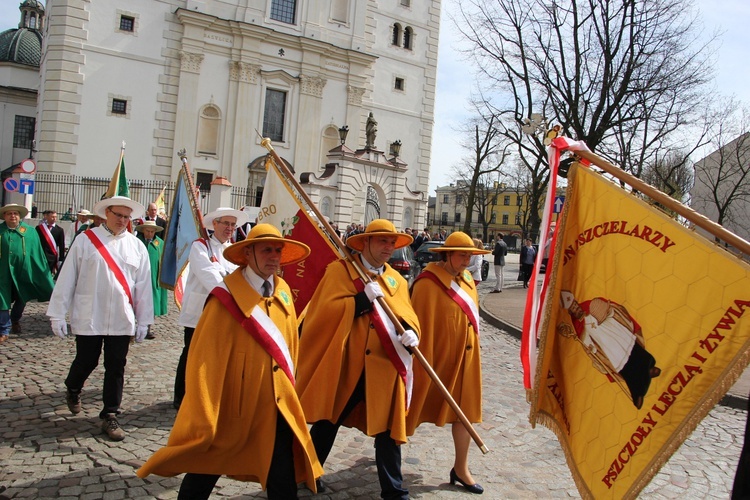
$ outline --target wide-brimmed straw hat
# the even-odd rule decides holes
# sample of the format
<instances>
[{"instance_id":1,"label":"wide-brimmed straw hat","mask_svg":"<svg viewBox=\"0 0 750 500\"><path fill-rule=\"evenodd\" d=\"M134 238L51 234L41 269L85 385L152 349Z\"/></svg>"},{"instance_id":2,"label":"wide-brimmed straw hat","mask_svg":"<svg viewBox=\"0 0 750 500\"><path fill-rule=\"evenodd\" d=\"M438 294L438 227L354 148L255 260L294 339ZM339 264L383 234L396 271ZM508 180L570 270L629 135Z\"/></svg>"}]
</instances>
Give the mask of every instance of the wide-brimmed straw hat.
<instances>
[{"instance_id":1,"label":"wide-brimmed straw hat","mask_svg":"<svg viewBox=\"0 0 750 500\"><path fill-rule=\"evenodd\" d=\"M163 229L162 227L157 225L155 221L149 221L144 221L140 224L134 227L135 231L143 232L144 229L153 229L157 232L161 232Z\"/></svg>"},{"instance_id":2,"label":"wide-brimmed straw hat","mask_svg":"<svg viewBox=\"0 0 750 500\"><path fill-rule=\"evenodd\" d=\"M203 223L206 228L213 229L212 222L216 219L224 217L236 217L236 226L242 226L250 221L249 215L245 212L240 210L236 210L229 207L220 207L203 216Z\"/></svg>"},{"instance_id":3,"label":"wide-brimmed straw hat","mask_svg":"<svg viewBox=\"0 0 750 500\"><path fill-rule=\"evenodd\" d=\"M80 216L84 216L90 218L92 218L94 214L93 214L89 211L85 209L82 209L75 215Z\"/></svg>"},{"instance_id":4,"label":"wide-brimmed straw hat","mask_svg":"<svg viewBox=\"0 0 750 500\"><path fill-rule=\"evenodd\" d=\"M231 262L240 266L247 265L244 250L245 247L258 243L269 242L279 242L284 244L281 254L280 266L292 264L306 258L311 252L310 248L306 245L300 242L290 239L286 239L282 237L280 232L274 225L263 223L253 227L245 239L239 242L233 244L226 248L223 253L224 257Z\"/></svg>"},{"instance_id":5,"label":"wide-brimmed straw hat","mask_svg":"<svg viewBox=\"0 0 750 500\"><path fill-rule=\"evenodd\" d=\"M467 252L473 254L487 254L492 252L488 250L476 248L472 238L468 234L458 231L449 235L442 246L437 246L428 250L432 252L450 252L454 251Z\"/></svg>"},{"instance_id":6,"label":"wide-brimmed straw hat","mask_svg":"<svg viewBox=\"0 0 750 500\"><path fill-rule=\"evenodd\" d=\"M348 237L345 244L356 251L362 252L364 248L365 242L370 236L391 236L396 237L395 248L400 248L409 245L413 242L413 237L404 233L397 232L393 223L385 219L376 219L369 223L364 232Z\"/></svg>"},{"instance_id":7,"label":"wide-brimmed straw hat","mask_svg":"<svg viewBox=\"0 0 750 500\"><path fill-rule=\"evenodd\" d=\"M121 196L114 196L112 197L101 200L94 205L93 209L93 213L98 216L106 219L106 209L113 206L124 206L131 209L131 213L130 215L131 219L137 219L142 217L145 212L145 207L141 204L127 197Z\"/></svg>"},{"instance_id":8,"label":"wide-brimmed straw hat","mask_svg":"<svg viewBox=\"0 0 750 500\"><path fill-rule=\"evenodd\" d=\"M28 209L25 206L16 204L8 204L0 208L0 217L3 217L6 212L11 211L15 211L19 212L19 215L21 219L25 218L28 213Z\"/></svg>"}]
</instances>

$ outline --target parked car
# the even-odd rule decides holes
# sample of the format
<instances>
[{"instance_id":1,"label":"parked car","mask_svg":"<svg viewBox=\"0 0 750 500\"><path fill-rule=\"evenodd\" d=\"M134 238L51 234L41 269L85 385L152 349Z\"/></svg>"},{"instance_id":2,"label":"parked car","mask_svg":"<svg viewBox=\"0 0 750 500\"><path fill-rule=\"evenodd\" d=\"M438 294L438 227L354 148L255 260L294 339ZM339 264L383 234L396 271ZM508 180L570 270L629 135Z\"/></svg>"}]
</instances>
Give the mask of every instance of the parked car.
<instances>
[{"instance_id":1,"label":"parked car","mask_svg":"<svg viewBox=\"0 0 750 500\"><path fill-rule=\"evenodd\" d=\"M431 252L428 249L443 245L445 243L442 241L427 241L422 244L417 250L415 254L415 258L420 267L420 271L426 267L428 263L433 262L441 260L440 259L439 253Z\"/></svg>"},{"instance_id":2,"label":"parked car","mask_svg":"<svg viewBox=\"0 0 750 500\"><path fill-rule=\"evenodd\" d=\"M390 266L401 274L410 286L411 286L414 280L421 270L420 266L415 259L413 251L410 246L405 246L394 251L388 262Z\"/></svg>"}]
</instances>

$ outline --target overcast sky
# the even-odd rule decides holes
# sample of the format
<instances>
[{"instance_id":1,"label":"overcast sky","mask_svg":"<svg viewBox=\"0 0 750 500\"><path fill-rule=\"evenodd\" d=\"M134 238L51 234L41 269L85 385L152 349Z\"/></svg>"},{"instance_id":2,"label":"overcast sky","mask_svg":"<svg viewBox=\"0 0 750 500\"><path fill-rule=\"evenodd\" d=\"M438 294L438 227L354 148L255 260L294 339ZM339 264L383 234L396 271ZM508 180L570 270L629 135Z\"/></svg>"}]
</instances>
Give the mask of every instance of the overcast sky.
<instances>
[{"instance_id":1,"label":"overcast sky","mask_svg":"<svg viewBox=\"0 0 750 500\"><path fill-rule=\"evenodd\" d=\"M456 132L469 117L468 99L471 92L473 81L470 70L454 49L459 44L460 40L452 23L445 12L454 9L458 0L443 0L438 67L437 94L430 180L430 194L434 195L434 187L452 182L451 167L460 161L465 152L460 147ZM700 11L706 34L718 29L723 31L718 49L716 61L716 85L719 92L725 95L734 95L750 106L750 65L747 61L747 52L750 45L750 35L747 22L750 17L750 0L696 0L696 6ZM21 2L16 0L0 0L0 30L17 27L20 16L19 6Z\"/></svg>"}]
</instances>

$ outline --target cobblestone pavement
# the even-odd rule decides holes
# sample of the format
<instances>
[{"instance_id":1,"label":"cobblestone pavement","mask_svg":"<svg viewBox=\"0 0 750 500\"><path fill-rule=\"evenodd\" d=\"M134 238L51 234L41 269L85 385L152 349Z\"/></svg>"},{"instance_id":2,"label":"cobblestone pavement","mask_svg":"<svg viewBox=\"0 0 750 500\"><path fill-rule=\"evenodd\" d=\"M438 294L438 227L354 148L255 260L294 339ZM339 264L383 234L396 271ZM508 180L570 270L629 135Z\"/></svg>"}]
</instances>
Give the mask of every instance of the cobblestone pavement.
<instances>
[{"instance_id":1,"label":"cobblestone pavement","mask_svg":"<svg viewBox=\"0 0 750 500\"><path fill-rule=\"evenodd\" d=\"M65 406L63 381L74 354L74 342L53 337L44 314L47 305L31 303L22 321L23 332L0 346L0 491L9 498L81 498L86 499L175 498L181 479L151 476L144 480L135 477L135 469L167 440L176 411L171 406L174 372L182 344L182 330L175 325L176 311L156 320L156 339L133 345L129 354L120 422L128 434L124 442L110 442L101 432L97 416L101 405L102 366L95 370L83 391L84 412L73 417ZM486 456L473 446L470 457L473 476L486 488L484 498L552 498L579 497L558 442L548 429L529 426L518 353L519 341L483 322L484 423L476 428L490 451ZM640 496L644 498L728 498L743 437L746 412L717 405ZM453 452L449 428L422 426L403 450L403 469L406 483L413 498L459 498L471 496L448 484ZM374 461L373 439L343 428L326 465L328 493L316 496L321 499L379 498L379 489ZM257 485L222 478L213 492L216 498L266 498ZM301 497L312 496L308 490L300 489Z\"/></svg>"}]
</instances>

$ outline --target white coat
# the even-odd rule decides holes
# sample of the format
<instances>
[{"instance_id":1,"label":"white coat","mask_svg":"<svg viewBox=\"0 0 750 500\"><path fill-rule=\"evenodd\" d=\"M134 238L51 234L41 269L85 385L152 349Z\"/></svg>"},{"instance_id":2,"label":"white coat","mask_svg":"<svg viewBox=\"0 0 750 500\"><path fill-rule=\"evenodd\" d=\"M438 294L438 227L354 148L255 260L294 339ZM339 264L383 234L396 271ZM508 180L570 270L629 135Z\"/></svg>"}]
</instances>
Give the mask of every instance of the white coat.
<instances>
[{"instance_id":1,"label":"white coat","mask_svg":"<svg viewBox=\"0 0 750 500\"><path fill-rule=\"evenodd\" d=\"M146 247L131 233L125 231L115 236L101 226L91 229L102 242L123 273L130 288L133 302L132 307L125 291L104 259L89 238L82 233L74 242L69 250L54 288L47 311L47 316L54 319L64 319L68 312L72 333L76 335L134 335L136 324L149 325L154 323L150 262Z\"/></svg>"},{"instance_id":2,"label":"white coat","mask_svg":"<svg viewBox=\"0 0 750 500\"><path fill-rule=\"evenodd\" d=\"M228 240L223 244L212 236L208 240L199 239L192 243L189 258L189 271L182 301L181 311L178 320L178 326L195 328L201 316L207 297L211 290L223 282L224 277L232 272L238 267L224 258L223 253L224 249L232 243ZM211 254L205 243L207 241L210 246ZM212 261L211 256L215 258L216 262Z\"/></svg>"}]
</instances>

